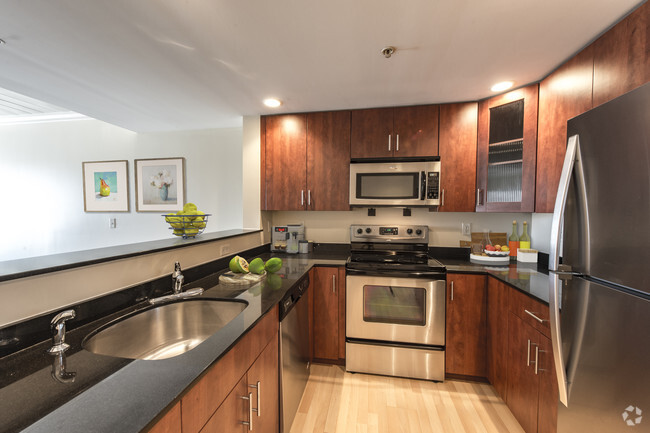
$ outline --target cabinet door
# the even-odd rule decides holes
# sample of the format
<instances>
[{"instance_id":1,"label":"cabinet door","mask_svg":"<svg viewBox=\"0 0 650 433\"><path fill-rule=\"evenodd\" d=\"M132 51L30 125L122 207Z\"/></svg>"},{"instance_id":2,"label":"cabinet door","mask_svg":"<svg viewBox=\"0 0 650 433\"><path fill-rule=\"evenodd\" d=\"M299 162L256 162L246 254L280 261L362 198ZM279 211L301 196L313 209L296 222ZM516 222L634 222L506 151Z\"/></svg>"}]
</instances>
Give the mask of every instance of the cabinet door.
<instances>
[{"instance_id":1,"label":"cabinet door","mask_svg":"<svg viewBox=\"0 0 650 433\"><path fill-rule=\"evenodd\" d=\"M314 358L333 360L338 360L339 348L339 338L338 279L338 267L315 267L313 275L313 295L314 315L313 324Z\"/></svg>"},{"instance_id":2,"label":"cabinet door","mask_svg":"<svg viewBox=\"0 0 650 433\"><path fill-rule=\"evenodd\" d=\"M486 300L486 277L482 275L456 274L448 274L447 288L446 319L446 373L460 375L482 377L486 377Z\"/></svg>"},{"instance_id":3,"label":"cabinet door","mask_svg":"<svg viewBox=\"0 0 650 433\"><path fill-rule=\"evenodd\" d=\"M178 403L170 409L148 432L149 433L181 433L181 405L182 404Z\"/></svg>"},{"instance_id":4,"label":"cabinet door","mask_svg":"<svg viewBox=\"0 0 650 433\"><path fill-rule=\"evenodd\" d=\"M650 81L650 58L648 51L648 42L650 38L650 3L645 3L595 41L592 45L594 49L594 70L593 107L598 106L627 92L645 83Z\"/></svg>"},{"instance_id":5,"label":"cabinet door","mask_svg":"<svg viewBox=\"0 0 650 433\"><path fill-rule=\"evenodd\" d=\"M253 428L255 428L255 414L250 409L249 405L254 404L255 393L248 390L246 375L244 376L230 393L201 430L200 433L246 433L249 427L242 422L250 422L251 414L253 415Z\"/></svg>"},{"instance_id":6,"label":"cabinet door","mask_svg":"<svg viewBox=\"0 0 650 433\"><path fill-rule=\"evenodd\" d=\"M339 350L338 359L344 361L346 352L345 353L346 323L346 310L345 306L346 300L346 278L345 267L338 267L338 277L337 281L338 285L338 313L339 345L338 343Z\"/></svg>"},{"instance_id":7,"label":"cabinet door","mask_svg":"<svg viewBox=\"0 0 650 433\"><path fill-rule=\"evenodd\" d=\"M504 401L506 400L507 368L507 352L508 348L507 343L504 338L508 333L508 292L511 288L492 277L488 277L487 290L487 378Z\"/></svg>"},{"instance_id":8,"label":"cabinet door","mask_svg":"<svg viewBox=\"0 0 650 433\"><path fill-rule=\"evenodd\" d=\"M306 115L300 115L281 115L265 117L265 141L264 162L265 166L262 193L265 198L264 210L305 210L306 197Z\"/></svg>"},{"instance_id":9,"label":"cabinet door","mask_svg":"<svg viewBox=\"0 0 650 433\"><path fill-rule=\"evenodd\" d=\"M533 212L535 202L535 180L538 98L538 85L536 84L479 102L477 173L477 196L476 211L509 212Z\"/></svg>"},{"instance_id":10,"label":"cabinet door","mask_svg":"<svg viewBox=\"0 0 650 433\"><path fill-rule=\"evenodd\" d=\"M279 393L278 342L277 337L270 342L249 370L247 374L248 380L248 390L253 392L254 424L254 429L261 432L276 433L279 431Z\"/></svg>"},{"instance_id":11,"label":"cabinet door","mask_svg":"<svg viewBox=\"0 0 650 433\"><path fill-rule=\"evenodd\" d=\"M393 113L393 125L394 157L432 156L437 156L439 150L438 146L439 116L439 106L435 105L425 105L423 106L395 107Z\"/></svg>"},{"instance_id":12,"label":"cabinet door","mask_svg":"<svg viewBox=\"0 0 650 433\"><path fill-rule=\"evenodd\" d=\"M380 108L376 109L354 110L351 113L351 158L393 157L394 144L392 135L393 129L393 108Z\"/></svg>"},{"instance_id":13,"label":"cabinet door","mask_svg":"<svg viewBox=\"0 0 650 433\"><path fill-rule=\"evenodd\" d=\"M508 339L507 382L506 402L515 417L527 433L537 432L538 402L538 375L534 375L534 362L535 344L539 341L538 337L539 333L513 313L508 313Z\"/></svg>"},{"instance_id":14,"label":"cabinet door","mask_svg":"<svg viewBox=\"0 0 650 433\"><path fill-rule=\"evenodd\" d=\"M538 427L538 433L555 433L557 430L558 390L558 385L555 372L554 362L551 341L550 339L540 335L539 340L538 374L539 386Z\"/></svg>"},{"instance_id":15,"label":"cabinet door","mask_svg":"<svg viewBox=\"0 0 650 433\"><path fill-rule=\"evenodd\" d=\"M338 112L307 113L307 209L319 211L334 210L349 210L349 174L350 152L350 111L340 111Z\"/></svg>"},{"instance_id":16,"label":"cabinet door","mask_svg":"<svg viewBox=\"0 0 650 433\"><path fill-rule=\"evenodd\" d=\"M567 121L571 118L588 111L592 106L593 46L589 46L565 63L540 83L539 96L539 101L537 157L537 168L535 212L552 213L554 206L567 143Z\"/></svg>"},{"instance_id":17,"label":"cabinet door","mask_svg":"<svg viewBox=\"0 0 650 433\"><path fill-rule=\"evenodd\" d=\"M476 167L478 104L472 101L471 103L449 104L440 106L440 132L439 153L443 168L441 174L441 202L440 211L453 212L474 212L476 202Z\"/></svg>"}]
</instances>

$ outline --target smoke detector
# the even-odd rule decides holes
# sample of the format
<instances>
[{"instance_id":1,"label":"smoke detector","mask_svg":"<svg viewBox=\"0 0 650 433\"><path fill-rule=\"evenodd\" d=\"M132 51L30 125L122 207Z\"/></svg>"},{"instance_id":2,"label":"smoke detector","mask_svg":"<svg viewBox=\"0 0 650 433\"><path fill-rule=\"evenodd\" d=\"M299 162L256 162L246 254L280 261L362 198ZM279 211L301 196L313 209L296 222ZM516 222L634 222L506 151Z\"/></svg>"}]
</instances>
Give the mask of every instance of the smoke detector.
<instances>
[{"instance_id":1,"label":"smoke detector","mask_svg":"<svg viewBox=\"0 0 650 433\"><path fill-rule=\"evenodd\" d=\"M381 50L381 54L386 58L390 58L395 51L396 51L395 47L389 46L387 46Z\"/></svg>"}]
</instances>

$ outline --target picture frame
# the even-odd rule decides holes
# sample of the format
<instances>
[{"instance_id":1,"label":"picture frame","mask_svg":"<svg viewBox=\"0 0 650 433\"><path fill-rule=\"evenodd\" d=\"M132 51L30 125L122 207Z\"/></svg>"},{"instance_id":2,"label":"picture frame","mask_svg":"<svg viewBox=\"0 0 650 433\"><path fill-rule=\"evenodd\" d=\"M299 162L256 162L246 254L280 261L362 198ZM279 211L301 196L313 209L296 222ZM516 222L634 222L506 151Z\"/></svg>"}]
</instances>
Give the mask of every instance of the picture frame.
<instances>
[{"instance_id":1,"label":"picture frame","mask_svg":"<svg viewBox=\"0 0 650 433\"><path fill-rule=\"evenodd\" d=\"M170 212L182 210L185 202L185 158L180 157L172 158L134 159L134 165L136 192L136 212Z\"/></svg>"},{"instance_id":2,"label":"picture frame","mask_svg":"<svg viewBox=\"0 0 650 433\"><path fill-rule=\"evenodd\" d=\"M128 160L114 160L112 161L94 161L82 162L83 193L84 199L84 212L129 212L129 203Z\"/></svg>"}]
</instances>

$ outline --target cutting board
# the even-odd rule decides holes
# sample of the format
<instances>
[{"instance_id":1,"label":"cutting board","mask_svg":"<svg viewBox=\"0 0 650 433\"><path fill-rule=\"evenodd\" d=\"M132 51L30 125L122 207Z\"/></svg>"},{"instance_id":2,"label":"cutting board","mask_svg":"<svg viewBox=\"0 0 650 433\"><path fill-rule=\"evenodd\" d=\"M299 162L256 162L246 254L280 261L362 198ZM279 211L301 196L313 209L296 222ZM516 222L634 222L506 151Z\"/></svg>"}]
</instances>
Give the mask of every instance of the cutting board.
<instances>
[{"instance_id":1,"label":"cutting board","mask_svg":"<svg viewBox=\"0 0 650 433\"><path fill-rule=\"evenodd\" d=\"M490 232L489 235L492 245L508 245L507 237L507 233ZM483 239L483 232L471 232L471 243L481 243Z\"/></svg>"},{"instance_id":2,"label":"cutting board","mask_svg":"<svg viewBox=\"0 0 650 433\"><path fill-rule=\"evenodd\" d=\"M266 270L262 274L244 273L236 273L229 271L219 276L219 282L223 284L246 285L251 285L256 283L262 280L266 277Z\"/></svg>"}]
</instances>

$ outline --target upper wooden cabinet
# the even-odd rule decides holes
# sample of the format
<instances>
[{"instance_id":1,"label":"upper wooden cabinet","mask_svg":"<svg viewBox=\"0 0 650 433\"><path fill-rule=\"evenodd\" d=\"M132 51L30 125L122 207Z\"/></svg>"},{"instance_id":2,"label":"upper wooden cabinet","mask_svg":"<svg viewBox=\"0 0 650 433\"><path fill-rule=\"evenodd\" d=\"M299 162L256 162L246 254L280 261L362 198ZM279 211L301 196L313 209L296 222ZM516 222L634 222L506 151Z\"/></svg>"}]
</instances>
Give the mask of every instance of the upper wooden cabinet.
<instances>
[{"instance_id":1,"label":"upper wooden cabinet","mask_svg":"<svg viewBox=\"0 0 650 433\"><path fill-rule=\"evenodd\" d=\"M535 212L542 213L549 213L553 210L567 143L567 121L572 118L592 108L593 47L589 46L564 64L541 82L539 92L539 111L538 120L539 124L537 150L537 167Z\"/></svg>"},{"instance_id":2,"label":"upper wooden cabinet","mask_svg":"<svg viewBox=\"0 0 650 433\"><path fill-rule=\"evenodd\" d=\"M439 153L441 160L441 204L438 210L448 212L473 212L475 208L476 188L477 121L478 104L474 102L466 103L440 105Z\"/></svg>"},{"instance_id":3,"label":"upper wooden cabinet","mask_svg":"<svg viewBox=\"0 0 650 433\"><path fill-rule=\"evenodd\" d=\"M439 107L435 105L416 106L355 110L351 114L351 158L403 157L438 156L438 123Z\"/></svg>"},{"instance_id":4,"label":"upper wooden cabinet","mask_svg":"<svg viewBox=\"0 0 650 433\"><path fill-rule=\"evenodd\" d=\"M538 84L526 87L479 102L477 173L477 194L476 211L511 212L530 212L534 211L538 99Z\"/></svg>"},{"instance_id":5,"label":"upper wooden cabinet","mask_svg":"<svg viewBox=\"0 0 650 433\"><path fill-rule=\"evenodd\" d=\"M262 117L262 198L261 209L266 210L349 210L350 115L349 111L267 116Z\"/></svg>"}]
</instances>

